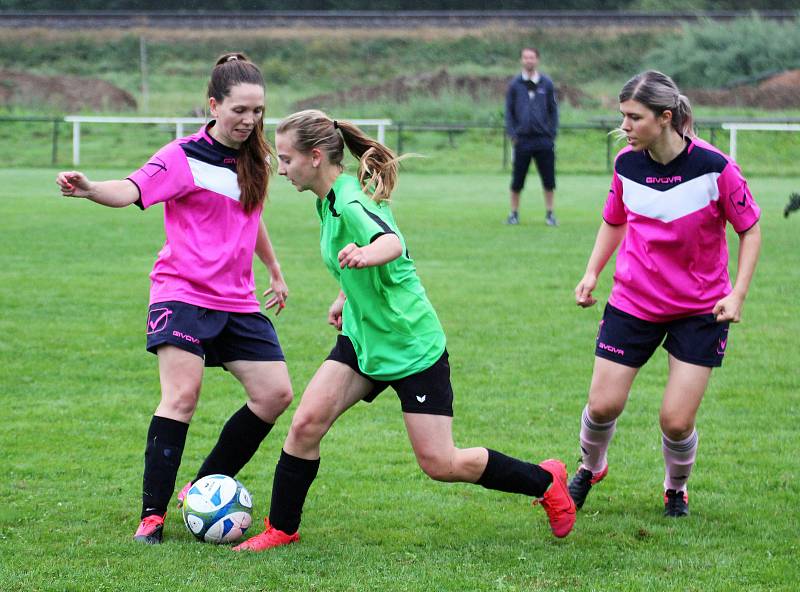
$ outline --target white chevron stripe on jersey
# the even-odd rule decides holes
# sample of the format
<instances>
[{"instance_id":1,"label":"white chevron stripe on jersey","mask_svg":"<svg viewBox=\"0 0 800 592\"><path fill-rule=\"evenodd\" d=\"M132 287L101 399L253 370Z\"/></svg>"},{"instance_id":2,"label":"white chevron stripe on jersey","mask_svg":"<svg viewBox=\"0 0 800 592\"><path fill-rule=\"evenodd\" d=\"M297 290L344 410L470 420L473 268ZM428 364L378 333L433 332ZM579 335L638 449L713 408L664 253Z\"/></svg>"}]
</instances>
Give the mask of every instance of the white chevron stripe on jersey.
<instances>
[{"instance_id":1,"label":"white chevron stripe on jersey","mask_svg":"<svg viewBox=\"0 0 800 592\"><path fill-rule=\"evenodd\" d=\"M213 165L196 159L187 157L187 161L191 170L196 186L212 191L230 198L239 201L240 197L240 189L237 178L237 174L230 169Z\"/></svg>"},{"instance_id":2,"label":"white chevron stripe on jersey","mask_svg":"<svg viewBox=\"0 0 800 592\"><path fill-rule=\"evenodd\" d=\"M666 222L670 222L700 210L719 198L719 191L717 183L720 173L711 172L663 191L659 191L618 175L623 185L623 200L627 208L636 214Z\"/></svg>"}]
</instances>

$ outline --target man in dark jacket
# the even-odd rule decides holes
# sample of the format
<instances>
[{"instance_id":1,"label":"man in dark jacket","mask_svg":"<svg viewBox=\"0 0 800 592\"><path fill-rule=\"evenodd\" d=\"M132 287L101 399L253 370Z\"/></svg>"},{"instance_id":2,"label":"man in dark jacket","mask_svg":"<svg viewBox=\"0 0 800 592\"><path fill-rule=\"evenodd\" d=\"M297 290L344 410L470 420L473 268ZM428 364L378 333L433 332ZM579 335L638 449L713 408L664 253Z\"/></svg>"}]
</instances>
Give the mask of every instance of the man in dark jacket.
<instances>
[{"instance_id":1,"label":"man in dark jacket","mask_svg":"<svg viewBox=\"0 0 800 592\"><path fill-rule=\"evenodd\" d=\"M553 212L555 181L555 147L554 143L558 126L558 109L554 85L551 79L538 71L539 53L536 48L524 48L521 52L522 72L511 80L507 91L505 115L506 129L514 147L513 160L513 175L510 190L511 212L507 220L507 224L519 224L519 211L520 193L524 185L531 159L534 159L542 183L546 208L545 222L550 226L556 226L557 222Z\"/></svg>"}]
</instances>

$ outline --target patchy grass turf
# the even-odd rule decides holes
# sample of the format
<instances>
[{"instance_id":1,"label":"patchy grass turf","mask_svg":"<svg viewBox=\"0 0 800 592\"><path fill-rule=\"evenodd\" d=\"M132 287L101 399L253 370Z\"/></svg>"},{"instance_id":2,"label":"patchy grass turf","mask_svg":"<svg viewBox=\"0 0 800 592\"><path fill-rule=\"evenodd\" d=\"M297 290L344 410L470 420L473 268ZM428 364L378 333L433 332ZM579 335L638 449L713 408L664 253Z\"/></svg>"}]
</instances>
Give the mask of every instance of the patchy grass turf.
<instances>
[{"instance_id":1,"label":"patchy grass turf","mask_svg":"<svg viewBox=\"0 0 800 592\"><path fill-rule=\"evenodd\" d=\"M163 239L160 211L109 210L84 201L58 198L51 169L0 170L0 400L4 422L0 443L8 472L0 484L0 590L174 590L211 589L270 590L792 590L798 578L798 473L794 453L798 440L798 319L795 293L800 282L797 252L799 215L783 220L781 210L800 178L753 178L750 184L763 209L764 250L741 325L734 327L725 366L715 373L699 415L700 453L692 480L692 517L675 522L661 518L660 488L663 475L657 416L667 363L662 351L638 377L611 451L611 474L590 497L573 534L562 542L551 537L542 511L522 498L463 485L432 483L416 468L394 395L387 392L371 405L358 405L340 420L323 443L321 471L306 505L301 544L254 557L195 542L174 511L168 516L165 545L147 548L130 542L137 523L145 429L159 396L156 359L143 350L149 270ZM423 281L447 331L456 395L455 438L459 445L485 445L533 461L557 455L575 466L579 420L591 372L593 343L601 308L580 311L571 295L592 245L608 183L607 176L560 176L557 199L560 228L545 228L538 191L525 193L520 227L505 227L507 175L404 174L393 206ZM265 215L292 294L289 306L276 322L298 395L335 340L324 316L337 288L319 261L317 222L310 194L296 194L279 178ZM178 484L191 477L226 419L244 400L237 382L220 370L209 370L187 443ZM287 413L240 476L255 497L257 518L267 512L274 466L289 420ZM88 171L95 178L117 178L130 171ZM597 294L608 294L610 269L604 275ZM265 287L265 269L257 268L258 287Z\"/></svg>"}]
</instances>

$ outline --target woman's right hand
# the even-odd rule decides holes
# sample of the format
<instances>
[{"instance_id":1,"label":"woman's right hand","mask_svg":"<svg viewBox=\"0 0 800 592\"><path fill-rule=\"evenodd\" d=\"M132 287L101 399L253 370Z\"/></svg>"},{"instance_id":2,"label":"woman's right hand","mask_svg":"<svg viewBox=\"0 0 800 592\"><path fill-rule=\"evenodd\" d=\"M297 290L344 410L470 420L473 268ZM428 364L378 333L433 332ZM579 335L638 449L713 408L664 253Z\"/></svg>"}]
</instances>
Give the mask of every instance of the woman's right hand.
<instances>
[{"instance_id":1,"label":"woman's right hand","mask_svg":"<svg viewBox=\"0 0 800 592\"><path fill-rule=\"evenodd\" d=\"M587 272L575 288L575 294L576 304L584 308L587 308L595 304L598 301L592 296L592 292L595 288L597 283L597 277L595 273Z\"/></svg>"},{"instance_id":2,"label":"woman's right hand","mask_svg":"<svg viewBox=\"0 0 800 592\"><path fill-rule=\"evenodd\" d=\"M342 328L342 313L344 305L346 299L342 293L340 294L330 307L328 313L328 323L333 326L340 332Z\"/></svg>"},{"instance_id":3,"label":"woman's right hand","mask_svg":"<svg viewBox=\"0 0 800 592\"><path fill-rule=\"evenodd\" d=\"M90 194L91 184L87 177L82 173L78 171L58 172L56 182L60 189L63 196L74 197L86 197Z\"/></svg>"}]
</instances>

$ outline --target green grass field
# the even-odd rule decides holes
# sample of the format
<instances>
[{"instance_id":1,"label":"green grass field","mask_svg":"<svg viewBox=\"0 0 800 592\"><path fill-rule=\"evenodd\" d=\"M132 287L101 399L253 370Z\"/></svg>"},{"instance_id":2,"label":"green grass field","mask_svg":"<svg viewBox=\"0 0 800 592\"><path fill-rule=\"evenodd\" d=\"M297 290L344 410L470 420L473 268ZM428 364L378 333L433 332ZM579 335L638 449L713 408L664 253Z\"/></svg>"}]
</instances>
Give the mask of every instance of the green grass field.
<instances>
[{"instance_id":1,"label":"green grass field","mask_svg":"<svg viewBox=\"0 0 800 592\"><path fill-rule=\"evenodd\" d=\"M114 210L58 196L53 169L0 169L0 406L3 410L0 448L8 470L0 482L0 590L566 590L795 590L799 579L797 433L800 423L797 288L800 284L800 213L785 221L780 214L790 192L800 190L800 177L752 177L750 185L762 208L763 252L741 325L735 326L724 367L715 372L699 417L700 453L691 482L691 517L677 521L661 518L662 462L657 414L667 368L661 351L639 375L610 452L611 474L591 495L572 534L561 542L551 537L543 512L524 499L467 485L432 483L416 468L395 396L389 391L371 405L359 404L336 424L323 443L321 470L305 508L301 544L256 556L195 542L174 510L168 515L165 545L145 548L130 541L138 519L145 433L159 393L156 359L143 349L149 270L164 238L160 211ZM608 176L559 176L557 230L544 227L539 191L525 193L521 227L505 227L507 174L455 175L405 173L393 206L423 281L447 331L456 396L455 438L461 446L485 445L534 462L556 455L574 469L578 454L577 434L592 368L594 337L602 309L579 310L571 295L592 245L608 183ZM321 263L312 194L296 194L283 179L277 179L265 214L291 293L290 304L276 322L298 396L241 476L255 498L257 520L267 512L274 466L299 394L336 338L324 317L337 288ZM177 485L192 477L225 420L244 400L237 382L221 370L209 370L188 439ZM88 170L97 180L124 176L129 170ZM606 270L597 294L607 296L611 269ZM266 272L258 267L258 291L266 288Z\"/></svg>"}]
</instances>

